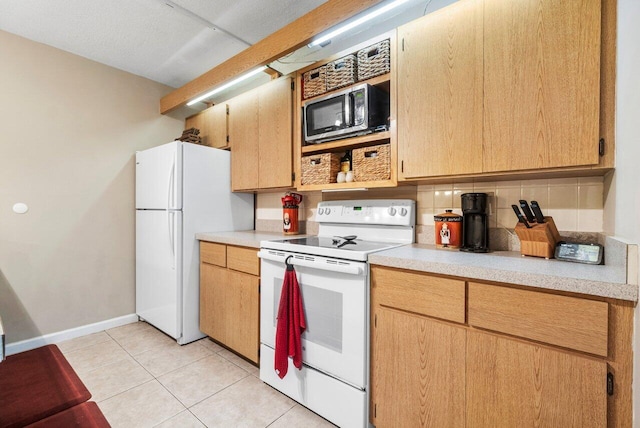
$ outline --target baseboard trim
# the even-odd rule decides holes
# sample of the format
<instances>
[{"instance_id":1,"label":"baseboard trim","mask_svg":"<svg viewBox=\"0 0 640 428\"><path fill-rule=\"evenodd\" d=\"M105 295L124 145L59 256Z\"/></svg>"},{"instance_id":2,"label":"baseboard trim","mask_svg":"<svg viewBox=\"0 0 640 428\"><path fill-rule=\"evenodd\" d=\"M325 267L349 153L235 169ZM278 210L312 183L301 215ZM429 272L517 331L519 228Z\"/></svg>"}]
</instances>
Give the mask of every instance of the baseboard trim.
<instances>
[{"instance_id":1,"label":"baseboard trim","mask_svg":"<svg viewBox=\"0 0 640 428\"><path fill-rule=\"evenodd\" d=\"M133 323L138 321L138 316L135 314L131 314L91 324L78 327L33 338L13 343L6 344L6 354L7 356L26 351L50 344L54 344L79 337L128 324Z\"/></svg>"}]
</instances>

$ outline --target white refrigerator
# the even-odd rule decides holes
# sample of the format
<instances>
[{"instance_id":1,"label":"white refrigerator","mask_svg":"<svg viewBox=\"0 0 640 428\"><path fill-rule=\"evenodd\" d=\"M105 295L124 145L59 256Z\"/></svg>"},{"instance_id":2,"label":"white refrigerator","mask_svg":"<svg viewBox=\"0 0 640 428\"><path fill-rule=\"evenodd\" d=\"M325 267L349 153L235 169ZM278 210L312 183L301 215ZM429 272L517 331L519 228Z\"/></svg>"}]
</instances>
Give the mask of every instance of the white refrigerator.
<instances>
[{"instance_id":1,"label":"white refrigerator","mask_svg":"<svg viewBox=\"0 0 640 428\"><path fill-rule=\"evenodd\" d=\"M136 312L139 317L177 340L178 344L186 344L205 336L199 329L199 244L195 237L198 232L249 230L254 228L254 194L231 193L230 180L230 152L178 141L174 142L136 153Z\"/></svg>"}]
</instances>

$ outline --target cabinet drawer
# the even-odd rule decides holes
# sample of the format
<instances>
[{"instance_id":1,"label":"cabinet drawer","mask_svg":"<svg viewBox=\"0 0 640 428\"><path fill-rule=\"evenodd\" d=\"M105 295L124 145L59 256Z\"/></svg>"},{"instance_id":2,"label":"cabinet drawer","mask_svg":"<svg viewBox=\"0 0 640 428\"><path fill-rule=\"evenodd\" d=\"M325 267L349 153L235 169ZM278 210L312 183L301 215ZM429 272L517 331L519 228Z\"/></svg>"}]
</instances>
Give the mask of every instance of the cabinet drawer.
<instances>
[{"instance_id":1,"label":"cabinet drawer","mask_svg":"<svg viewBox=\"0 0 640 428\"><path fill-rule=\"evenodd\" d=\"M259 259L257 255L258 250L253 248L238 247L232 246L227 246L227 258L228 268L258 276L259 274Z\"/></svg>"},{"instance_id":2,"label":"cabinet drawer","mask_svg":"<svg viewBox=\"0 0 640 428\"><path fill-rule=\"evenodd\" d=\"M424 274L405 271L398 271L374 266L371 270L372 286L375 292L375 304L389 307L461 323L465 323L465 285L464 281L436 277Z\"/></svg>"},{"instance_id":3,"label":"cabinet drawer","mask_svg":"<svg viewBox=\"0 0 640 428\"><path fill-rule=\"evenodd\" d=\"M200 258L201 262L212 264L223 267L226 267L226 245L221 244L200 241Z\"/></svg>"},{"instance_id":4,"label":"cabinet drawer","mask_svg":"<svg viewBox=\"0 0 640 428\"><path fill-rule=\"evenodd\" d=\"M468 319L470 325L589 353L607 357L608 323L608 304L604 302L505 287L469 282Z\"/></svg>"}]
</instances>

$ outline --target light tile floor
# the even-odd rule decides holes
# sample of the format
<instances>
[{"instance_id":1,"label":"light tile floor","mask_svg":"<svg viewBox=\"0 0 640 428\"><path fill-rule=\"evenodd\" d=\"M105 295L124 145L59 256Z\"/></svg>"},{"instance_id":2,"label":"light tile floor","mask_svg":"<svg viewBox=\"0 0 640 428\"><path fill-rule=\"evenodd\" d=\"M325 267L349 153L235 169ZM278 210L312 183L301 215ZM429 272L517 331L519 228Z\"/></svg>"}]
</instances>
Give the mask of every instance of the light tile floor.
<instances>
[{"instance_id":1,"label":"light tile floor","mask_svg":"<svg viewBox=\"0 0 640 428\"><path fill-rule=\"evenodd\" d=\"M91 400L97 402L112 427L169 427L268 427L272 428L293 427L318 428L335 426L324 419L260 381L258 368L206 338L190 344L182 346L153 327L142 321L60 343L59 347L92 394Z\"/></svg>"}]
</instances>

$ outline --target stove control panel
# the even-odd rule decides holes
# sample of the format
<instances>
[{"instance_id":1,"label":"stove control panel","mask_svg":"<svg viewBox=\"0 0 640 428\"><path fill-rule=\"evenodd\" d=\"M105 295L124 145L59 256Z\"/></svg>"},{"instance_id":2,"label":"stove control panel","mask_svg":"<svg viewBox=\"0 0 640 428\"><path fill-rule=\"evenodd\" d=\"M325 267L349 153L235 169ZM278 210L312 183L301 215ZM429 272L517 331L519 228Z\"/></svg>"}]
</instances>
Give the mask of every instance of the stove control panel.
<instances>
[{"instance_id":1,"label":"stove control panel","mask_svg":"<svg viewBox=\"0 0 640 428\"><path fill-rule=\"evenodd\" d=\"M396 200L358 200L336 201L324 201L319 203L316 212L316 221L320 223L353 224L388 225L405 226L415 226L415 201L404 199L398 199Z\"/></svg>"}]
</instances>

